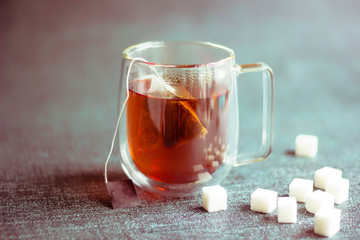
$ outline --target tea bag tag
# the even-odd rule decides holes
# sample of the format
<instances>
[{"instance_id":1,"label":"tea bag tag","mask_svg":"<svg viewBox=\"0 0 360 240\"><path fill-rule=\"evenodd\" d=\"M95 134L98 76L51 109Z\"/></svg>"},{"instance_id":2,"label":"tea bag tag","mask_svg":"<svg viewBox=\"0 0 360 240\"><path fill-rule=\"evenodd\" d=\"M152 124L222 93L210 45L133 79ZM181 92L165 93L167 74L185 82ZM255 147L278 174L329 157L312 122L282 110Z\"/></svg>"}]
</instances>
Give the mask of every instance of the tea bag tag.
<instances>
[{"instance_id":1,"label":"tea bag tag","mask_svg":"<svg viewBox=\"0 0 360 240\"><path fill-rule=\"evenodd\" d=\"M134 58L131 62L128 69L126 80L126 98L122 105L117 121L110 148L105 164L105 170L104 174L106 187L108 192L110 196L113 209L130 207L140 205L140 200L138 197L132 181L130 180L120 180L116 181L108 182L107 173L107 166L113 150L115 141L117 134L121 117L126 104L129 97L129 77L132 66L134 62L138 60L147 61L142 58Z\"/></svg>"},{"instance_id":2,"label":"tea bag tag","mask_svg":"<svg viewBox=\"0 0 360 240\"><path fill-rule=\"evenodd\" d=\"M132 181L130 180L119 180L117 181L107 182L106 184L107 190L111 198L111 202L114 209L131 207L140 205L141 203L140 199L139 199L135 189Z\"/></svg>"}]
</instances>

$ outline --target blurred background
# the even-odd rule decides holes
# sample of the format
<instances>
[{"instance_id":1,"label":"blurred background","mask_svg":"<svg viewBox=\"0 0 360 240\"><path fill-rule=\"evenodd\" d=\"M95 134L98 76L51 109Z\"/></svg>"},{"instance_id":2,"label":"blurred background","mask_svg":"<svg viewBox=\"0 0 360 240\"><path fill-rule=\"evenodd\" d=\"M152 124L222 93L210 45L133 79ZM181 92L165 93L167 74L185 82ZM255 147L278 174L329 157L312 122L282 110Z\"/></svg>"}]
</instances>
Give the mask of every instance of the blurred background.
<instances>
[{"instance_id":1,"label":"blurred background","mask_svg":"<svg viewBox=\"0 0 360 240\"><path fill-rule=\"evenodd\" d=\"M34 196L35 202L44 195L35 195L36 190L28 190L29 186L40 182L45 193L49 183L58 188L76 186L74 192L67 190L67 197L82 189L76 182L91 183L93 190L84 190L88 195L95 194L93 199L106 198L103 182L103 166L110 144L116 120L116 110L122 51L128 46L145 41L160 40L189 40L208 41L224 45L234 49L237 63L265 62L272 67L275 77L275 127L274 150L269 161L284 163L289 161L289 153L294 147L294 140L297 134L306 133L320 136L321 165L327 164L327 159L332 158L335 164L342 162L347 168L359 159L360 127L360 1L311 0L299 1L242 1L228 0L162 1L158 0L104 1L2 0L0 4L0 157L1 164L0 177L2 194L9 199L3 204L3 217L11 222L10 216L20 216L4 208L15 207L20 202L9 195L21 196L27 188L27 196ZM261 118L261 91L261 81L254 83L243 78L241 93L244 121L243 130L249 140L243 141L245 148L257 147L260 122L251 120ZM116 159L111 168L119 168ZM76 179L69 182L69 175ZM68 202L74 202L70 196Z\"/></svg>"},{"instance_id":2,"label":"blurred background","mask_svg":"<svg viewBox=\"0 0 360 240\"><path fill-rule=\"evenodd\" d=\"M62 1L1 1L0 37L1 55L0 92L2 160L8 162L10 169L3 169L5 177L12 170L11 166L17 163L24 165L23 159L28 151L39 151L56 158L76 166L80 159L95 163L96 169L101 166L115 126L117 98L122 52L128 46L145 41L158 40L194 40L215 42L235 49L237 63L265 62L272 67L275 75L275 134L292 141L295 133L303 131L316 133L320 126L325 127L334 135L345 125L359 124L360 116L354 116L355 108L359 108L360 70L360 19L359 15L360 3L356 1L212 1L205 0L189 1ZM62 167L51 161L40 159L29 164L35 169L53 170L43 165L56 165L56 171L62 171ZM249 85L249 91L244 86L244 101L251 102L251 90L258 88ZM79 168L89 168L90 164L81 164ZM346 113L342 111L344 104L348 104ZM331 122L331 118L342 122ZM21 160L13 162L13 157ZM288 134L281 132L285 128ZM280 140L275 138L275 144Z\"/></svg>"}]
</instances>

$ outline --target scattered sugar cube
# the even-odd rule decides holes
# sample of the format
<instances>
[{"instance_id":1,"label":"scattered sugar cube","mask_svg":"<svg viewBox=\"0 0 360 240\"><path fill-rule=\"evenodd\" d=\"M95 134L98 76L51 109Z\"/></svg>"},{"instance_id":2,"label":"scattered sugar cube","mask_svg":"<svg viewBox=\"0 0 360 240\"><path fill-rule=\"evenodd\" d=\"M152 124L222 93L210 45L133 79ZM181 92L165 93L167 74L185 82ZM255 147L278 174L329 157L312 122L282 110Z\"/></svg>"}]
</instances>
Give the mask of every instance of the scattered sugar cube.
<instances>
[{"instance_id":1,"label":"scattered sugar cube","mask_svg":"<svg viewBox=\"0 0 360 240\"><path fill-rule=\"evenodd\" d=\"M336 233L340 231L340 224L341 210L339 209L334 209L336 208L329 210L324 209L319 211L315 213L315 218L314 231L315 233L323 236L330 237L334 236Z\"/></svg>"},{"instance_id":2,"label":"scattered sugar cube","mask_svg":"<svg viewBox=\"0 0 360 240\"><path fill-rule=\"evenodd\" d=\"M318 147L318 138L317 136L309 135L299 135L296 137L295 144L295 155L300 157L304 157L313 158L317 155Z\"/></svg>"},{"instance_id":3,"label":"scattered sugar cube","mask_svg":"<svg viewBox=\"0 0 360 240\"><path fill-rule=\"evenodd\" d=\"M326 182L330 179L340 179L342 176L342 171L338 169L332 168L327 166L325 167L324 167L315 171L315 187L320 189L325 190L326 184Z\"/></svg>"},{"instance_id":4,"label":"scattered sugar cube","mask_svg":"<svg viewBox=\"0 0 360 240\"><path fill-rule=\"evenodd\" d=\"M347 200L349 196L349 180L347 179L342 178L340 179L331 179L326 182L326 186L325 191L328 193L332 194L335 198L335 202L336 204L340 204Z\"/></svg>"},{"instance_id":5,"label":"scattered sugar cube","mask_svg":"<svg viewBox=\"0 0 360 240\"><path fill-rule=\"evenodd\" d=\"M278 193L275 191L265 189L257 188L251 195L251 210L264 213L269 213L275 210L277 206L277 199Z\"/></svg>"},{"instance_id":6,"label":"scattered sugar cube","mask_svg":"<svg viewBox=\"0 0 360 240\"><path fill-rule=\"evenodd\" d=\"M310 180L298 178L294 178L292 182L290 183L289 188L289 196L291 197L295 197L297 202L306 202L306 199L309 194L313 192L313 180Z\"/></svg>"},{"instance_id":7,"label":"scattered sugar cube","mask_svg":"<svg viewBox=\"0 0 360 240\"><path fill-rule=\"evenodd\" d=\"M295 223L297 220L297 205L296 198L294 197L279 197L278 200L278 222L281 223Z\"/></svg>"},{"instance_id":8,"label":"scattered sugar cube","mask_svg":"<svg viewBox=\"0 0 360 240\"><path fill-rule=\"evenodd\" d=\"M222 210L226 210L227 208L227 193L225 189L219 185L215 185L213 186L203 187L202 190L202 205L208 212L212 212Z\"/></svg>"},{"instance_id":9,"label":"scattered sugar cube","mask_svg":"<svg viewBox=\"0 0 360 240\"><path fill-rule=\"evenodd\" d=\"M334 196L326 192L319 190L317 190L309 194L306 200L305 206L306 210L312 213L316 213L318 210L323 209L332 209L334 206Z\"/></svg>"}]
</instances>

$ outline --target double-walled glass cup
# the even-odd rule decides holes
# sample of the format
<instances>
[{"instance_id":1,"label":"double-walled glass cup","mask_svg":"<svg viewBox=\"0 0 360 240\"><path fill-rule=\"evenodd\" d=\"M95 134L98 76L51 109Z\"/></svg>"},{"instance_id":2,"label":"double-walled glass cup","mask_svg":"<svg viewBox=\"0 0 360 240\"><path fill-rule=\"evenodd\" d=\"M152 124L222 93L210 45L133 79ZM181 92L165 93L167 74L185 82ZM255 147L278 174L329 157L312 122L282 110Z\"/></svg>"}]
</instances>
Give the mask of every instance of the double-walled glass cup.
<instances>
[{"instance_id":1,"label":"double-walled glass cup","mask_svg":"<svg viewBox=\"0 0 360 240\"><path fill-rule=\"evenodd\" d=\"M273 107L273 76L271 68L263 63L246 64L240 65L236 64L234 51L224 46L206 42L146 42L128 47L123 54L122 71L120 83L119 106L126 102L126 110L120 119L119 134L120 159L123 170L134 183L145 190L171 196L184 196L194 193L203 186L217 184L225 178L233 166L264 160L271 152L272 143ZM263 116L262 145L257 153L238 153L239 127L239 117L237 75L248 72L263 72Z\"/></svg>"}]
</instances>

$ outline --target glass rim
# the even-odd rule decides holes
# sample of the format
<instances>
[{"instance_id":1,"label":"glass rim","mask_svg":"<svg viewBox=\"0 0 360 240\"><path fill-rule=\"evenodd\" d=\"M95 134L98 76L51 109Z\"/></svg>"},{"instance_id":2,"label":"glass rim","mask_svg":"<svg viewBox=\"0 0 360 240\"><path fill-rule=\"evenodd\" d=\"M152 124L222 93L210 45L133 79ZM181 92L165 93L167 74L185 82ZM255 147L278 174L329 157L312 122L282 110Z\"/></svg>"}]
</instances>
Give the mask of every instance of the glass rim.
<instances>
[{"instance_id":1,"label":"glass rim","mask_svg":"<svg viewBox=\"0 0 360 240\"><path fill-rule=\"evenodd\" d=\"M130 57L130 53L135 50L140 50L152 47L156 48L172 44L196 44L204 46L211 47L224 50L228 53L228 57L223 58L213 62L194 64L163 64L141 60L139 59L134 61L143 64L150 65L158 67L173 68L192 68L214 66L223 64L234 59L235 55L234 51L228 47L210 42L200 41L148 41L132 45L126 48L123 52L124 58L132 62L135 59L132 57Z\"/></svg>"}]
</instances>

